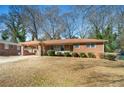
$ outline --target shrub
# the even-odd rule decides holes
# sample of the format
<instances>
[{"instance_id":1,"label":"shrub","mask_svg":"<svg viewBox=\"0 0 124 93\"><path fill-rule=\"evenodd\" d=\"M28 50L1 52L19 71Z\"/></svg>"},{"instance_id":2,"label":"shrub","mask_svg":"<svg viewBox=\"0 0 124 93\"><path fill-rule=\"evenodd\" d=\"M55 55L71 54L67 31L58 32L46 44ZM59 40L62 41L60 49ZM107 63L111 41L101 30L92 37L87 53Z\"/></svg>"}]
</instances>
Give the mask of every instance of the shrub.
<instances>
[{"instance_id":1,"label":"shrub","mask_svg":"<svg viewBox=\"0 0 124 93\"><path fill-rule=\"evenodd\" d=\"M104 53L100 53L99 56L102 60L103 59L105 58L105 54Z\"/></svg>"},{"instance_id":2,"label":"shrub","mask_svg":"<svg viewBox=\"0 0 124 93\"><path fill-rule=\"evenodd\" d=\"M64 56L69 57L71 56L70 52L64 52Z\"/></svg>"},{"instance_id":3,"label":"shrub","mask_svg":"<svg viewBox=\"0 0 124 93\"><path fill-rule=\"evenodd\" d=\"M58 56L62 56L64 55L60 52L56 52L56 55Z\"/></svg>"},{"instance_id":4,"label":"shrub","mask_svg":"<svg viewBox=\"0 0 124 93\"><path fill-rule=\"evenodd\" d=\"M110 60L115 61L116 57L116 55L114 54L107 54L105 55L105 59L106 59Z\"/></svg>"},{"instance_id":5,"label":"shrub","mask_svg":"<svg viewBox=\"0 0 124 93\"><path fill-rule=\"evenodd\" d=\"M72 57L79 57L78 53L74 52L72 53Z\"/></svg>"},{"instance_id":6,"label":"shrub","mask_svg":"<svg viewBox=\"0 0 124 93\"><path fill-rule=\"evenodd\" d=\"M85 58L87 58L87 55L85 53L81 52L80 55L80 57Z\"/></svg>"},{"instance_id":7,"label":"shrub","mask_svg":"<svg viewBox=\"0 0 124 93\"><path fill-rule=\"evenodd\" d=\"M124 56L119 56L118 60L119 59L120 60L124 60Z\"/></svg>"},{"instance_id":8,"label":"shrub","mask_svg":"<svg viewBox=\"0 0 124 93\"><path fill-rule=\"evenodd\" d=\"M89 58L96 58L96 55L94 53L88 52L90 53L87 53Z\"/></svg>"},{"instance_id":9,"label":"shrub","mask_svg":"<svg viewBox=\"0 0 124 93\"><path fill-rule=\"evenodd\" d=\"M120 52L121 53L119 54L124 56L124 51L122 49Z\"/></svg>"},{"instance_id":10,"label":"shrub","mask_svg":"<svg viewBox=\"0 0 124 93\"><path fill-rule=\"evenodd\" d=\"M53 50L48 50L47 53L48 56L55 56L55 51Z\"/></svg>"}]
</instances>

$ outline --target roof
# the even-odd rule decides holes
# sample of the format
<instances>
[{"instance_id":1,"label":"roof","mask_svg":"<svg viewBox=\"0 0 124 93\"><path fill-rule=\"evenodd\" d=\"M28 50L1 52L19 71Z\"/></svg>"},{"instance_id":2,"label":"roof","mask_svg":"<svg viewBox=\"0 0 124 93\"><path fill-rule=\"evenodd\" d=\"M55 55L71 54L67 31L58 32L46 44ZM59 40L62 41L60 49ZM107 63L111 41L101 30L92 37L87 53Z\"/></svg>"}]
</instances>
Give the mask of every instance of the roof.
<instances>
[{"instance_id":1,"label":"roof","mask_svg":"<svg viewBox=\"0 0 124 93\"><path fill-rule=\"evenodd\" d=\"M35 41L37 40L33 41L21 42L20 45L31 46L37 45L41 44L41 41Z\"/></svg>"},{"instance_id":2,"label":"roof","mask_svg":"<svg viewBox=\"0 0 124 93\"><path fill-rule=\"evenodd\" d=\"M62 39L60 40L51 40L43 41L44 44L49 45L53 45L66 44L73 44L86 43L102 43L107 42L107 40L93 39Z\"/></svg>"},{"instance_id":3,"label":"roof","mask_svg":"<svg viewBox=\"0 0 124 93\"><path fill-rule=\"evenodd\" d=\"M86 43L103 43L108 41L106 40L92 39L62 39L58 40L53 40L39 41L35 41L37 40L33 41L22 42L19 44L27 46L32 46L41 44L50 45L55 45L68 44L73 44Z\"/></svg>"},{"instance_id":4,"label":"roof","mask_svg":"<svg viewBox=\"0 0 124 93\"><path fill-rule=\"evenodd\" d=\"M20 45L17 43L15 43L3 40L0 40L0 43L13 45Z\"/></svg>"}]
</instances>

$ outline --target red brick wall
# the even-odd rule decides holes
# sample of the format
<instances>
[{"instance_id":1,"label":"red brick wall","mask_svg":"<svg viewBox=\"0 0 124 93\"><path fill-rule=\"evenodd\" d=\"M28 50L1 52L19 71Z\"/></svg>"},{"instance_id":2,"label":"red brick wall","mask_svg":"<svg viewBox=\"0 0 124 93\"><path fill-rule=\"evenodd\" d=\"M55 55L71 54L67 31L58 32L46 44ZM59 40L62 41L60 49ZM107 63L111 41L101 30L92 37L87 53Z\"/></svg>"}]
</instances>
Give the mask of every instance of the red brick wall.
<instances>
[{"instance_id":1,"label":"red brick wall","mask_svg":"<svg viewBox=\"0 0 124 93\"><path fill-rule=\"evenodd\" d=\"M16 45L9 45L9 49L5 49L4 46L4 44L0 43L0 56L5 56L18 55L19 50L18 52L17 47Z\"/></svg>"},{"instance_id":2,"label":"red brick wall","mask_svg":"<svg viewBox=\"0 0 124 93\"><path fill-rule=\"evenodd\" d=\"M4 44L0 43L0 49L4 49Z\"/></svg>"},{"instance_id":3,"label":"red brick wall","mask_svg":"<svg viewBox=\"0 0 124 93\"><path fill-rule=\"evenodd\" d=\"M104 51L104 44L102 43L96 43L96 47L94 48L89 48L85 45L87 44L80 44L79 48L73 48L73 51L78 52L90 52L99 53L103 53Z\"/></svg>"},{"instance_id":4,"label":"red brick wall","mask_svg":"<svg viewBox=\"0 0 124 93\"><path fill-rule=\"evenodd\" d=\"M80 47L78 48L73 48L73 51L76 52L80 53L81 52L86 52L84 53L92 52L97 56L95 57L100 58L100 54L103 53L104 53L104 44L102 43L97 43L95 48L87 48L86 44L80 44Z\"/></svg>"},{"instance_id":5,"label":"red brick wall","mask_svg":"<svg viewBox=\"0 0 124 93\"><path fill-rule=\"evenodd\" d=\"M64 45L65 52L66 51L73 51L73 45Z\"/></svg>"},{"instance_id":6,"label":"red brick wall","mask_svg":"<svg viewBox=\"0 0 124 93\"><path fill-rule=\"evenodd\" d=\"M94 48L89 48L88 49L87 44L79 44L79 48L74 48L73 46L75 45L64 45L65 52L66 51L72 51L80 53L81 52L85 52L85 53L89 52L93 52L96 56L100 54L100 53L104 53L104 44L102 43L96 43L96 47ZM50 48L50 46L44 46L45 48L45 55L47 52Z\"/></svg>"}]
</instances>

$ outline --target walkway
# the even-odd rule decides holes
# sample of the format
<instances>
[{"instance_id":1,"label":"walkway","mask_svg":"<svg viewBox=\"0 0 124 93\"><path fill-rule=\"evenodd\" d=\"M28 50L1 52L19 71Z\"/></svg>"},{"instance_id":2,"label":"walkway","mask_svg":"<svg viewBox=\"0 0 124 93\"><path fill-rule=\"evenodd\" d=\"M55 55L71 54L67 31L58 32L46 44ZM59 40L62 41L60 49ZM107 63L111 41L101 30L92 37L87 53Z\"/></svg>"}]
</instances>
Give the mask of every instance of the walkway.
<instances>
[{"instance_id":1,"label":"walkway","mask_svg":"<svg viewBox=\"0 0 124 93\"><path fill-rule=\"evenodd\" d=\"M6 57L0 56L0 64L5 63L7 63L14 62L26 59L34 57L38 57L36 56L10 56Z\"/></svg>"}]
</instances>

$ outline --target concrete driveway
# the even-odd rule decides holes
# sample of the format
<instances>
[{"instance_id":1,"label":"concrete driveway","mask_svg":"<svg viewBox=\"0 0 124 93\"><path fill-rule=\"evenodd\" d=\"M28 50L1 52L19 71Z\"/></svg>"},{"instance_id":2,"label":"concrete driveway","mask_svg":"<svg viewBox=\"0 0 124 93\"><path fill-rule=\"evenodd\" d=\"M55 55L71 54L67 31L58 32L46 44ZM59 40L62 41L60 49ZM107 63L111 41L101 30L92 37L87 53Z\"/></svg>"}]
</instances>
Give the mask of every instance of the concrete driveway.
<instances>
[{"instance_id":1,"label":"concrete driveway","mask_svg":"<svg viewBox=\"0 0 124 93\"><path fill-rule=\"evenodd\" d=\"M28 59L29 58L36 57L38 56L8 56L6 57L0 56L0 64L13 62L17 62L21 60Z\"/></svg>"}]
</instances>

